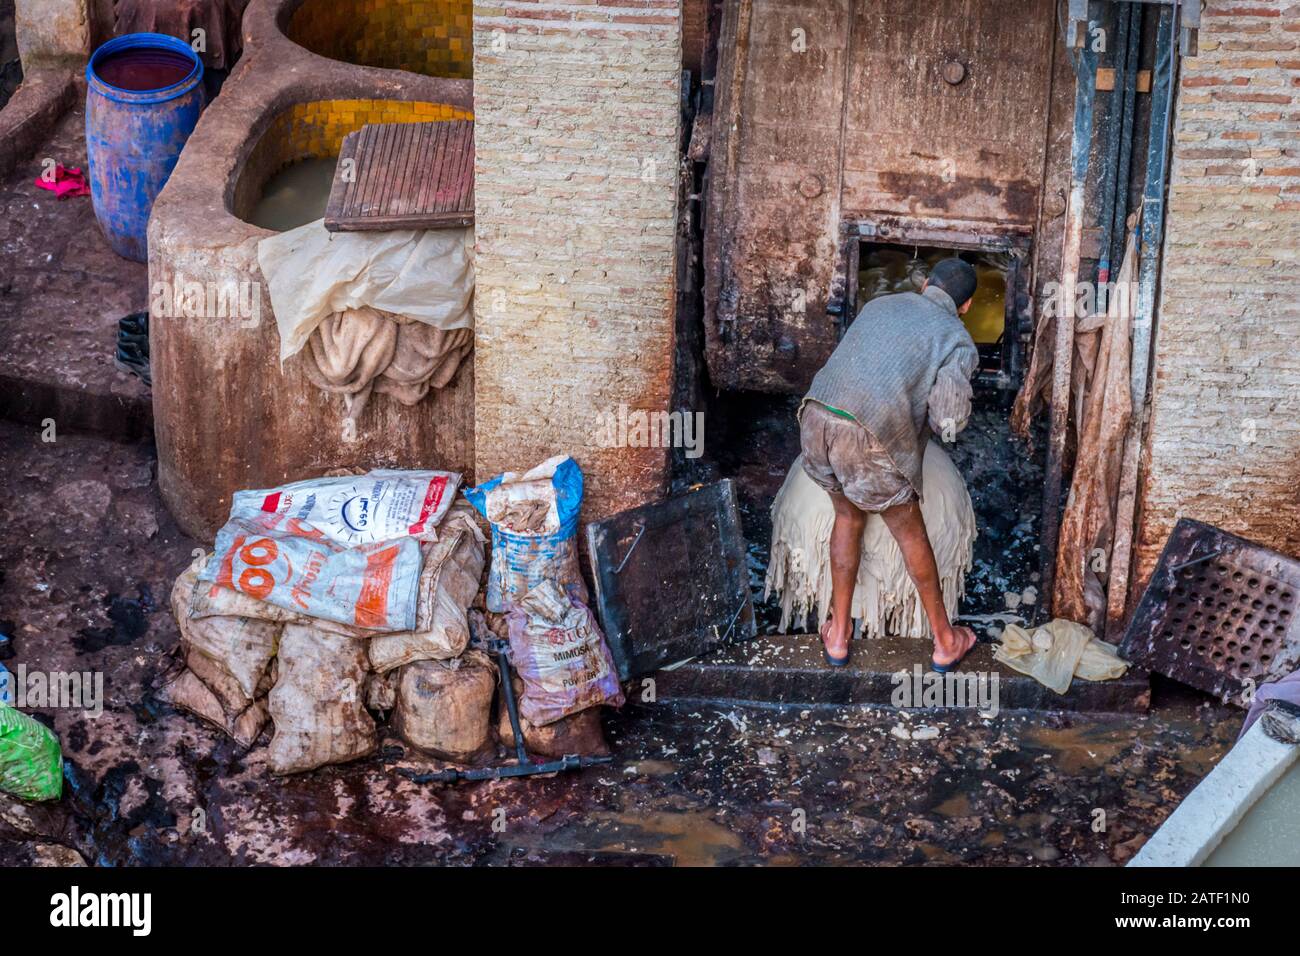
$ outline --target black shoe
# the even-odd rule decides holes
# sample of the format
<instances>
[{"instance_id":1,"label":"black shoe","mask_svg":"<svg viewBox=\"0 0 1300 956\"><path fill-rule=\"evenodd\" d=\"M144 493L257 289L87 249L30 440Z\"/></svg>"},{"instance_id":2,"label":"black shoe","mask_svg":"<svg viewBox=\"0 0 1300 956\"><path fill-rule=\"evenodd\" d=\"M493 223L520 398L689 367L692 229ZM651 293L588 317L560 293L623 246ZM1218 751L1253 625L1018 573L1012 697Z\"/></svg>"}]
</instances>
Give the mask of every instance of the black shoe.
<instances>
[{"instance_id":1,"label":"black shoe","mask_svg":"<svg viewBox=\"0 0 1300 956\"><path fill-rule=\"evenodd\" d=\"M151 386L148 328L148 312L143 311L130 314L119 320L115 356L115 365L121 370L139 377L147 386Z\"/></svg>"}]
</instances>

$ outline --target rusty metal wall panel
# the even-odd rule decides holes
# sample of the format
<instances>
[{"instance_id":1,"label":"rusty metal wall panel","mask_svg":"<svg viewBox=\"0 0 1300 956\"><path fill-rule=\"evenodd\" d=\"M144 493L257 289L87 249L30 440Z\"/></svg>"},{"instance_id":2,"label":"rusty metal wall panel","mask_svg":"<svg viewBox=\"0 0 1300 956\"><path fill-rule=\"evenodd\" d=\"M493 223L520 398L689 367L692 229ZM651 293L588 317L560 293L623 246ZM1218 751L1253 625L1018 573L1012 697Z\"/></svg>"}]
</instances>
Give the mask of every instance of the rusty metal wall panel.
<instances>
[{"instance_id":1,"label":"rusty metal wall panel","mask_svg":"<svg viewBox=\"0 0 1300 956\"><path fill-rule=\"evenodd\" d=\"M746 68L738 73L740 91L734 90L739 124L730 131L735 157L727 209L708 226L720 234L719 287L707 327L707 351L712 381L723 388L798 391L807 385L806 369L819 367L834 347L837 329L825 312L836 252L842 87L847 67L850 0L787 3L776 0L754 0L741 8L749 20L737 26L748 40Z\"/></svg>"},{"instance_id":2,"label":"rusty metal wall panel","mask_svg":"<svg viewBox=\"0 0 1300 956\"><path fill-rule=\"evenodd\" d=\"M1199 521L1180 518L1165 545L1149 585L1141 599L1119 650L1124 658L1143 667L1245 707L1249 701L1242 692L1292 673L1300 662L1300 561Z\"/></svg>"},{"instance_id":3,"label":"rusty metal wall panel","mask_svg":"<svg viewBox=\"0 0 1300 956\"><path fill-rule=\"evenodd\" d=\"M1053 14L1052 0L1025 0L1009 6L1004 0L947 0L921 5L908 0L859 0L845 120L843 205L845 210L982 220L1029 225L1036 221L1050 93ZM964 75L955 85L943 77L946 65Z\"/></svg>"},{"instance_id":4,"label":"rusty metal wall panel","mask_svg":"<svg viewBox=\"0 0 1300 956\"><path fill-rule=\"evenodd\" d=\"M738 0L724 28L714 140L723 148L714 154L706 247L706 353L713 382L721 388L803 392L838 340L840 318L827 312L844 277L843 219L902 216L988 222L1032 229L1037 220L1050 98L1054 12L1051 0L1025 0L1011 17L999 0L936 0L923 6L901 0L812 0L805 2ZM961 62L967 75L954 87L940 72L950 59Z\"/></svg>"}]
</instances>

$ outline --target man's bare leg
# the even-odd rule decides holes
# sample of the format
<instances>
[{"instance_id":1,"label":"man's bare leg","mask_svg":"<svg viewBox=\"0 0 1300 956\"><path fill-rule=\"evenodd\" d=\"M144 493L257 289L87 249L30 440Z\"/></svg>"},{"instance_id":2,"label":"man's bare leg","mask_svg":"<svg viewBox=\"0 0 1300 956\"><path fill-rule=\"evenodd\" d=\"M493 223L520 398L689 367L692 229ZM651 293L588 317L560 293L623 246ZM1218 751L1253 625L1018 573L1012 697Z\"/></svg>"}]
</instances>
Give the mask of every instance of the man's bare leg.
<instances>
[{"instance_id":1,"label":"man's bare leg","mask_svg":"<svg viewBox=\"0 0 1300 956\"><path fill-rule=\"evenodd\" d=\"M886 510L881 514L888 528L899 546L909 575L917 588L934 640L934 661L944 666L961 658L976 641L975 633L966 627L954 627L949 620L943 601L937 564L928 537L919 503L914 499Z\"/></svg>"},{"instance_id":2,"label":"man's bare leg","mask_svg":"<svg viewBox=\"0 0 1300 956\"><path fill-rule=\"evenodd\" d=\"M862 537L868 515L841 494L830 493L835 515L830 542L830 566L832 587L831 616L822 629L822 638L828 654L836 658L842 658L848 653L852 632L851 604L861 559Z\"/></svg>"}]
</instances>

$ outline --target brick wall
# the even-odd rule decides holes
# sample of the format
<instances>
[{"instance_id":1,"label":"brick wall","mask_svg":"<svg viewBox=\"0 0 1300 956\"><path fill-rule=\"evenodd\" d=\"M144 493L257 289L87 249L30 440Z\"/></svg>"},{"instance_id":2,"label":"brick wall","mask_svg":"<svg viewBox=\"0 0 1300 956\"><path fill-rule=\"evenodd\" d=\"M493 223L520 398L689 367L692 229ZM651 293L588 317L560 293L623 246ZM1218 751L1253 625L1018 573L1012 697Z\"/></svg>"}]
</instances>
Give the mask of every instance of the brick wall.
<instances>
[{"instance_id":1,"label":"brick wall","mask_svg":"<svg viewBox=\"0 0 1300 956\"><path fill-rule=\"evenodd\" d=\"M1300 271L1300 4L1291 0L1210 0L1204 12L1198 57L1184 59L1176 113L1174 156L1158 318L1154 390L1138 569L1144 580L1177 516L1199 518L1290 553L1300 553Z\"/></svg>"},{"instance_id":2,"label":"brick wall","mask_svg":"<svg viewBox=\"0 0 1300 956\"><path fill-rule=\"evenodd\" d=\"M552 454L570 453L587 474L586 519L641 502L663 490L668 458L663 449L603 447L595 425L598 415L617 413L620 405L648 411L668 410L672 384L675 190L678 147L681 22L679 0L619 0L601 4L491 0L475 4L473 37L476 129L476 472L480 481L502 470L528 468Z\"/></svg>"}]
</instances>

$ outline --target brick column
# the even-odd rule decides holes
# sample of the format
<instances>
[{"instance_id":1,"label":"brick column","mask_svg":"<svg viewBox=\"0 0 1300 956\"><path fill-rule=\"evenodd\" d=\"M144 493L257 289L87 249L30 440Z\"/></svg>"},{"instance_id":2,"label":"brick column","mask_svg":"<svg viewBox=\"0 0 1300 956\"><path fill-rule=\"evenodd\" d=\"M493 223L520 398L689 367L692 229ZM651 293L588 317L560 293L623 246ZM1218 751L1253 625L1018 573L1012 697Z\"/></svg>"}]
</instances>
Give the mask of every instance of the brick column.
<instances>
[{"instance_id":1,"label":"brick column","mask_svg":"<svg viewBox=\"0 0 1300 956\"><path fill-rule=\"evenodd\" d=\"M476 144L476 265L475 434L477 479L482 480L504 469L526 469L553 454L570 453L581 463L588 480L585 520L658 496L665 483L668 457L665 449L612 447L598 435L597 417L628 409L667 412L671 398L674 308L674 234L679 128L680 0L619 0L606 4L510 0L476 3L474 14L474 69Z\"/></svg>"},{"instance_id":2,"label":"brick column","mask_svg":"<svg viewBox=\"0 0 1300 956\"><path fill-rule=\"evenodd\" d=\"M1284 551L1300 553L1300 136L1300 3L1277 0L1238 3L1211 0L1204 12L1198 57L1182 60L1155 358L1155 377L1147 472L1143 490L1139 569L1144 580L1178 516L1201 519Z\"/></svg>"}]
</instances>

